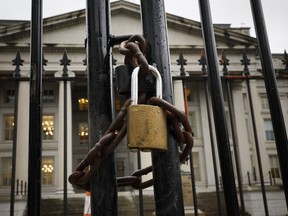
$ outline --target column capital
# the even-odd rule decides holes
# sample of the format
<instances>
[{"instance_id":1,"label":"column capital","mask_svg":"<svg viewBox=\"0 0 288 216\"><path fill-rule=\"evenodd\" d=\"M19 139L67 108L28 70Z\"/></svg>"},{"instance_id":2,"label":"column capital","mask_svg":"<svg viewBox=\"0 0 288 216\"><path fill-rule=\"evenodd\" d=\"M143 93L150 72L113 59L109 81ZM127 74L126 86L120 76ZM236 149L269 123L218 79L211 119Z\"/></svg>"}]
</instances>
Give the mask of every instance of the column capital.
<instances>
[{"instance_id":1,"label":"column capital","mask_svg":"<svg viewBox=\"0 0 288 216\"><path fill-rule=\"evenodd\" d=\"M30 71L24 70L22 71L20 71L20 76L23 77L30 77Z\"/></svg>"},{"instance_id":2,"label":"column capital","mask_svg":"<svg viewBox=\"0 0 288 216\"><path fill-rule=\"evenodd\" d=\"M56 78L62 77L63 73L63 71L58 71L54 73L54 77L58 77ZM68 77L75 77L75 73L71 71L68 71Z\"/></svg>"}]
</instances>

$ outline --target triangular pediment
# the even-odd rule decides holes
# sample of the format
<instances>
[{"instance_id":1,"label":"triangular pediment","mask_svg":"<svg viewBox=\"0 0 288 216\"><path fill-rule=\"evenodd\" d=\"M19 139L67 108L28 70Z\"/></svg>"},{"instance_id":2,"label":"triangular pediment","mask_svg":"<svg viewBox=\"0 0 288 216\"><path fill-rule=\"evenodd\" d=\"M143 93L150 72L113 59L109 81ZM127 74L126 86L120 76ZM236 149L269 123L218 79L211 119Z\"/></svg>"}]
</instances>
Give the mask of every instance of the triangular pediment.
<instances>
[{"instance_id":1,"label":"triangular pediment","mask_svg":"<svg viewBox=\"0 0 288 216\"><path fill-rule=\"evenodd\" d=\"M43 19L43 42L44 46L55 47L72 46L84 46L84 41L86 36L85 13L85 9L67 13ZM167 14L167 22L170 48L180 49L195 48L203 48L203 41L202 36L201 23L181 17L170 14ZM122 1L111 2L111 34L116 35L141 34L142 30L140 12L140 6L130 2ZM257 43L256 39L247 35L237 32L230 28L219 27L215 26L214 30L215 34L216 42L218 48L250 48L256 47ZM30 44L30 22L26 21L19 24L8 25L0 27L0 43L13 44Z\"/></svg>"}]
</instances>

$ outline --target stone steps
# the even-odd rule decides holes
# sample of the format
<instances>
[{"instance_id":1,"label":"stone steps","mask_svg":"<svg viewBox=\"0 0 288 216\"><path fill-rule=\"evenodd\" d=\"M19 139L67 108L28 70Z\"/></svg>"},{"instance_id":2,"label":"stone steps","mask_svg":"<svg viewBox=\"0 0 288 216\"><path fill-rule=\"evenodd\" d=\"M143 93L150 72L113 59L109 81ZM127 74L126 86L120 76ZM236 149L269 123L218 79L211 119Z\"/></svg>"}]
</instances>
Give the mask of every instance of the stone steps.
<instances>
[{"instance_id":1,"label":"stone steps","mask_svg":"<svg viewBox=\"0 0 288 216\"><path fill-rule=\"evenodd\" d=\"M139 215L139 199L138 195L125 194L127 195L118 195L118 216L135 216ZM217 215L217 208L216 195L212 193L203 193L198 196L199 211L199 215L205 215L212 216ZM41 216L63 216L63 198L45 198L41 200ZM68 197L68 212L67 216L83 215L85 201L84 194L83 197ZM143 202L144 216L150 216L155 215L155 206L154 199L153 195L143 195ZM185 208L185 216L194 215L194 210L192 207ZM223 214L221 215L226 215L225 210L224 199L223 201L223 206L222 210Z\"/></svg>"},{"instance_id":2,"label":"stone steps","mask_svg":"<svg viewBox=\"0 0 288 216\"><path fill-rule=\"evenodd\" d=\"M203 193L198 193L197 196L198 208L205 213L206 216L218 216L218 212L217 199L216 192L207 192ZM225 202L223 193L221 193L220 196L221 212L221 216L223 215L223 216L227 215L226 212Z\"/></svg>"},{"instance_id":3,"label":"stone steps","mask_svg":"<svg viewBox=\"0 0 288 216\"><path fill-rule=\"evenodd\" d=\"M63 199L51 198L50 199L46 198L48 199L42 199L41 202L41 216L63 216ZM68 212L67 215L69 216L78 215L83 215L84 205L84 198L68 198L67 205Z\"/></svg>"}]
</instances>

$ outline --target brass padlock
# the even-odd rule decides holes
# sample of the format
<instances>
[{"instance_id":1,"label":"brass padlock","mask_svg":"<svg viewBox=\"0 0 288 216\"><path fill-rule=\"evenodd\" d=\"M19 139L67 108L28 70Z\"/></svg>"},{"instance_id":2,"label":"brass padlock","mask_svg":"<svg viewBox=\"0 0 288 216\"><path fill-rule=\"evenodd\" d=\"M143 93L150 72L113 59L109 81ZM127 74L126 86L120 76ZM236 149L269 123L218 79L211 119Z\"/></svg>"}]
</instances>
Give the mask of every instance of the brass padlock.
<instances>
[{"instance_id":1,"label":"brass padlock","mask_svg":"<svg viewBox=\"0 0 288 216\"><path fill-rule=\"evenodd\" d=\"M163 150L161 151L167 150L167 125L166 114L163 108L156 106L144 104L138 104L138 77L139 67L136 67L133 71L131 79L131 104L128 109L127 133L128 145L129 149L139 149L142 151L150 151L154 149ZM152 74L156 77L156 97L162 98L162 82L161 75L155 67L149 65L149 69Z\"/></svg>"}]
</instances>

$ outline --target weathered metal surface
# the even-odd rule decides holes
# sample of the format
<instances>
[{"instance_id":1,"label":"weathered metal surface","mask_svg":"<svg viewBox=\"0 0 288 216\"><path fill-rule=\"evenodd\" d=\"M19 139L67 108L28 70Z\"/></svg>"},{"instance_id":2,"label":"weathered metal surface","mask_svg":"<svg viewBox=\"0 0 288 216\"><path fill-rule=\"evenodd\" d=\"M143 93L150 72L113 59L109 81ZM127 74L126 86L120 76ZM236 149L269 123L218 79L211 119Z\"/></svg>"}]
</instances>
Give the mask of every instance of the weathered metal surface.
<instances>
[{"instance_id":1,"label":"weathered metal surface","mask_svg":"<svg viewBox=\"0 0 288 216\"><path fill-rule=\"evenodd\" d=\"M216 45L211 15L210 6L209 0L199 0L200 11L202 24L202 29L204 40L205 47L208 66L208 78L210 86L211 95L214 120L218 150L219 157L223 184L224 193L225 197L226 209L228 215L239 215L239 208L238 204L236 187L234 177L233 169L232 160L230 152L230 146L227 125L225 114L224 103L221 83L219 74L219 70L217 62L217 56Z\"/></svg>"},{"instance_id":2,"label":"weathered metal surface","mask_svg":"<svg viewBox=\"0 0 288 216\"><path fill-rule=\"evenodd\" d=\"M287 168L288 160L288 143L286 129L281 106L275 74L269 42L267 34L266 26L263 12L262 5L260 0L250 0L256 34L259 46L262 69L265 82L266 91L269 104L271 117L274 131L277 150L278 155L280 164L280 168L283 181L284 190L286 201L286 205L288 209L288 166Z\"/></svg>"},{"instance_id":3,"label":"weathered metal surface","mask_svg":"<svg viewBox=\"0 0 288 216\"><path fill-rule=\"evenodd\" d=\"M32 10L31 33L31 52L30 75L30 98L29 131L29 152L28 175L28 216L37 216L41 215L40 207L41 193L41 166L42 144L42 77L43 69L42 62L43 58L42 37L43 26L42 21L42 0L32 0Z\"/></svg>"}]
</instances>

